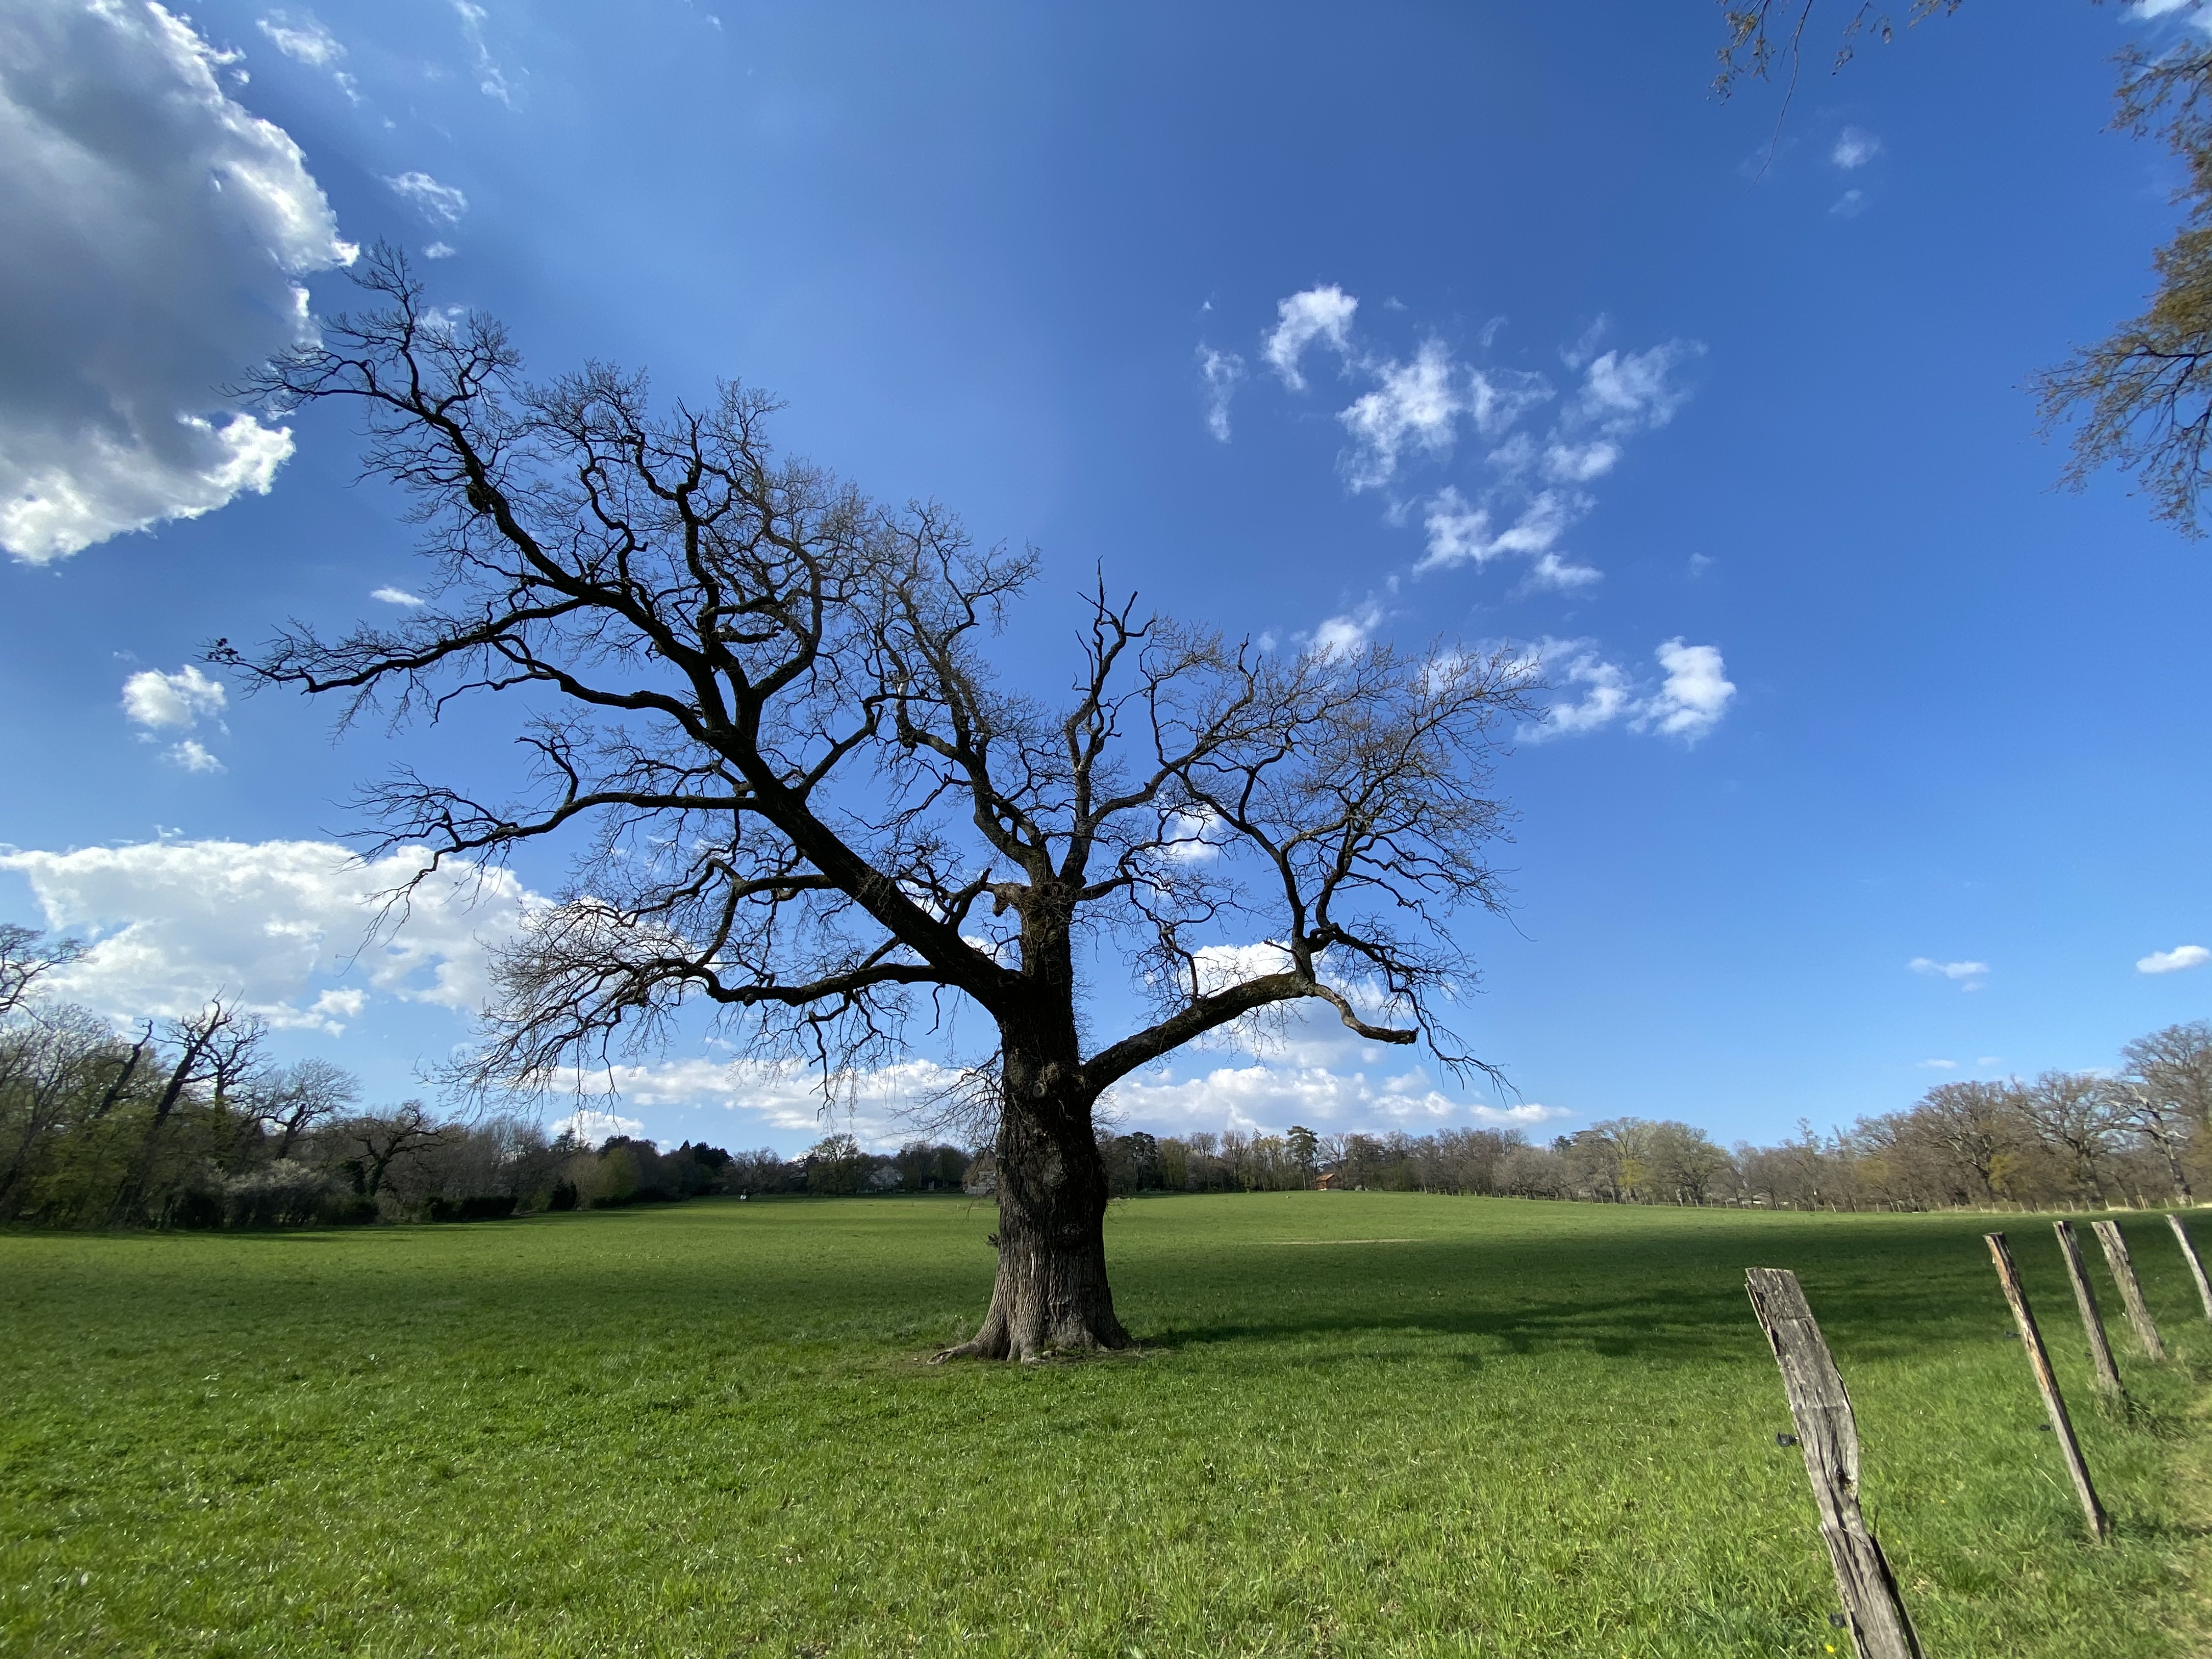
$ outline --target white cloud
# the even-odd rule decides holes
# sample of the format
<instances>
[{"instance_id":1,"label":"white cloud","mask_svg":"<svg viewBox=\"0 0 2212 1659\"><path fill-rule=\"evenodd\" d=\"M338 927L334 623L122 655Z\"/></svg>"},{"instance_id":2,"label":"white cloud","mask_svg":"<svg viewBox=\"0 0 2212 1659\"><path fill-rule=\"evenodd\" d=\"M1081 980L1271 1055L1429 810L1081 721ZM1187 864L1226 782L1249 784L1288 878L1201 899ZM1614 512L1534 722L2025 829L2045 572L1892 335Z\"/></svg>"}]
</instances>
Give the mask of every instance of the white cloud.
<instances>
[{"instance_id":1,"label":"white cloud","mask_svg":"<svg viewBox=\"0 0 2212 1659\"><path fill-rule=\"evenodd\" d=\"M374 589L369 596L374 599L389 605L408 608L421 607L425 602L422 599L398 587L388 585Z\"/></svg>"},{"instance_id":2,"label":"white cloud","mask_svg":"<svg viewBox=\"0 0 2212 1659\"><path fill-rule=\"evenodd\" d=\"M243 491L265 492L293 447L290 432L222 409L221 386L310 331L301 276L355 258L295 143L224 94L214 71L227 63L181 18L142 0L90 5L64 0L17 0L0 10L0 199L7 202L6 252L0 262L0 547L31 563L60 559L114 535L216 510Z\"/></svg>"},{"instance_id":3,"label":"white cloud","mask_svg":"<svg viewBox=\"0 0 2212 1659\"><path fill-rule=\"evenodd\" d=\"M450 245L440 240L427 245L422 250L423 258L438 260L453 257L459 251Z\"/></svg>"},{"instance_id":4,"label":"white cloud","mask_svg":"<svg viewBox=\"0 0 2212 1659\"><path fill-rule=\"evenodd\" d=\"M1962 990L1972 991L1981 988L1984 978L1990 971L1989 964L1977 961L1940 962L1926 957L1917 957L1906 964L1910 970L1926 975L1941 977L1960 983Z\"/></svg>"},{"instance_id":5,"label":"white cloud","mask_svg":"<svg viewBox=\"0 0 2212 1659\"><path fill-rule=\"evenodd\" d=\"M1578 735L1595 731L1633 713L1638 705L1631 678L1623 667L1601 658L1593 641L1557 640L1547 637L1529 647L1547 678L1557 688L1560 681L1580 690L1575 701L1553 703L1540 725L1522 735L1528 741L1540 741L1552 737Z\"/></svg>"},{"instance_id":6,"label":"white cloud","mask_svg":"<svg viewBox=\"0 0 2212 1659\"><path fill-rule=\"evenodd\" d=\"M1917 1063L1923 1068L1946 1071L1957 1070L1957 1061L1947 1059L1928 1059Z\"/></svg>"},{"instance_id":7,"label":"white cloud","mask_svg":"<svg viewBox=\"0 0 2212 1659\"><path fill-rule=\"evenodd\" d=\"M462 31L472 51L474 69L478 77L479 90L511 110L516 107L512 89L501 69L489 52L484 37L484 26L489 15L484 8L468 0L453 0L454 10L460 21Z\"/></svg>"},{"instance_id":8,"label":"white cloud","mask_svg":"<svg viewBox=\"0 0 2212 1659\"><path fill-rule=\"evenodd\" d=\"M1839 169L1849 171L1863 167L1877 156L1882 149L1881 140L1875 135L1862 128L1848 125L1842 130L1832 150L1830 158L1832 164Z\"/></svg>"},{"instance_id":9,"label":"white cloud","mask_svg":"<svg viewBox=\"0 0 2212 1659\"><path fill-rule=\"evenodd\" d=\"M565 1132L573 1134L578 1141L596 1147L616 1135L638 1138L645 1127L643 1121L606 1112L580 1108L548 1126L550 1133L556 1136Z\"/></svg>"},{"instance_id":10,"label":"white cloud","mask_svg":"<svg viewBox=\"0 0 2212 1659\"><path fill-rule=\"evenodd\" d=\"M1349 326L1359 302L1331 283L1298 293L1279 301L1278 325L1264 338L1263 355L1289 389L1304 390L1306 384L1298 362L1305 349L1317 338L1343 355L1350 353Z\"/></svg>"},{"instance_id":11,"label":"white cloud","mask_svg":"<svg viewBox=\"0 0 2212 1659\"><path fill-rule=\"evenodd\" d=\"M1462 416L1486 435L1501 434L1530 408L1553 395L1541 377L1520 374L1492 375L1457 362L1441 342L1432 338L1419 345L1412 362L1363 358L1358 367L1377 384L1338 415L1356 442L1341 463L1349 485L1356 493L1389 483L1409 447L1438 454L1452 447Z\"/></svg>"},{"instance_id":12,"label":"white cloud","mask_svg":"<svg viewBox=\"0 0 2212 1659\"><path fill-rule=\"evenodd\" d=\"M1704 353L1701 344L1677 339L1637 353L1610 349L1589 363L1581 389L1569 406L1564 428L1588 427L1613 436L1663 427L1688 399L1689 391L1671 378L1682 365Z\"/></svg>"},{"instance_id":13,"label":"white cloud","mask_svg":"<svg viewBox=\"0 0 2212 1659\"><path fill-rule=\"evenodd\" d=\"M1716 646L1688 646L1679 637L1662 643L1655 653L1666 677L1659 691L1647 702L1638 721L1663 736L1678 737L1692 744L1718 725L1737 689L1727 679L1722 654Z\"/></svg>"},{"instance_id":14,"label":"white cloud","mask_svg":"<svg viewBox=\"0 0 2212 1659\"><path fill-rule=\"evenodd\" d=\"M2197 945L2187 945L2169 951L2157 951L2137 960L2136 966L2140 973L2156 975L2190 969L2212 961L2212 951Z\"/></svg>"},{"instance_id":15,"label":"white cloud","mask_svg":"<svg viewBox=\"0 0 2212 1659\"><path fill-rule=\"evenodd\" d=\"M1827 210L1832 216L1853 217L1862 211L1865 204L1864 191L1855 188L1847 191Z\"/></svg>"},{"instance_id":16,"label":"white cloud","mask_svg":"<svg viewBox=\"0 0 2212 1659\"><path fill-rule=\"evenodd\" d=\"M1231 439L1230 404L1237 387L1247 374L1243 359L1237 354L1219 352L1201 344L1199 349L1200 373L1204 384L1208 430L1218 441L1227 444Z\"/></svg>"},{"instance_id":17,"label":"white cloud","mask_svg":"<svg viewBox=\"0 0 2212 1659\"><path fill-rule=\"evenodd\" d=\"M186 738L172 746L166 757L187 772L197 774L219 773L228 770L223 763L197 739Z\"/></svg>"},{"instance_id":18,"label":"white cloud","mask_svg":"<svg viewBox=\"0 0 2212 1659\"><path fill-rule=\"evenodd\" d=\"M301 13L296 19L281 9L258 19L257 27L285 56L313 68L331 68L345 57L345 48L312 13Z\"/></svg>"},{"instance_id":19,"label":"white cloud","mask_svg":"<svg viewBox=\"0 0 2212 1659\"><path fill-rule=\"evenodd\" d=\"M430 175L416 169L383 179L388 188L414 206L428 221L449 225L458 223L469 209L466 196L459 188L442 184Z\"/></svg>"},{"instance_id":20,"label":"white cloud","mask_svg":"<svg viewBox=\"0 0 2212 1659\"><path fill-rule=\"evenodd\" d=\"M227 706L225 685L189 665L172 674L149 670L131 675L123 684L122 703L127 720L149 728L172 727L190 728L200 719L216 719Z\"/></svg>"},{"instance_id":21,"label":"white cloud","mask_svg":"<svg viewBox=\"0 0 2212 1659\"><path fill-rule=\"evenodd\" d=\"M1686 646L1680 638L1661 643L1655 654L1665 677L1656 691L1646 691L1622 665L1606 659L1595 640L1546 637L1524 648L1553 688L1575 690L1574 700L1553 703L1541 723L1520 733L1525 741L1587 734L1625 720L1632 730L1696 742L1718 724L1735 693L1717 647Z\"/></svg>"},{"instance_id":22,"label":"white cloud","mask_svg":"<svg viewBox=\"0 0 2212 1659\"><path fill-rule=\"evenodd\" d=\"M1589 483L1610 471L1621 456L1620 446L1607 439L1578 445L1553 441L1544 452L1545 475L1556 482L1576 483Z\"/></svg>"},{"instance_id":23,"label":"white cloud","mask_svg":"<svg viewBox=\"0 0 2212 1659\"><path fill-rule=\"evenodd\" d=\"M1311 644L1316 653L1327 659L1351 655L1366 647L1385 617L1378 602L1369 600L1345 614L1328 618L1315 629Z\"/></svg>"},{"instance_id":24,"label":"white cloud","mask_svg":"<svg viewBox=\"0 0 2212 1659\"><path fill-rule=\"evenodd\" d=\"M1230 1127L1246 1132L1280 1133L1295 1122L1327 1132L1402 1129L1415 1133L1467 1124L1530 1128L1571 1115L1561 1109L1529 1103L1504 1108L1462 1103L1437 1088L1425 1069L1416 1066L1396 1072L1256 1061L1184 1077L1146 1072L1125 1079L1109 1090L1104 1103L1124 1126L1170 1133Z\"/></svg>"},{"instance_id":25,"label":"white cloud","mask_svg":"<svg viewBox=\"0 0 2212 1659\"><path fill-rule=\"evenodd\" d=\"M408 848L369 863L326 842L167 842L123 847L0 853L0 867L26 877L49 927L91 940L88 956L50 980L54 993L118 1019L186 1014L220 992L281 1026L336 1030L373 994L465 1011L479 1007L489 996L488 945L511 935L525 909L539 902L510 872L451 866L418 886L405 915L380 917L380 896L407 880L428 856Z\"/></svg>"}]
</instances>

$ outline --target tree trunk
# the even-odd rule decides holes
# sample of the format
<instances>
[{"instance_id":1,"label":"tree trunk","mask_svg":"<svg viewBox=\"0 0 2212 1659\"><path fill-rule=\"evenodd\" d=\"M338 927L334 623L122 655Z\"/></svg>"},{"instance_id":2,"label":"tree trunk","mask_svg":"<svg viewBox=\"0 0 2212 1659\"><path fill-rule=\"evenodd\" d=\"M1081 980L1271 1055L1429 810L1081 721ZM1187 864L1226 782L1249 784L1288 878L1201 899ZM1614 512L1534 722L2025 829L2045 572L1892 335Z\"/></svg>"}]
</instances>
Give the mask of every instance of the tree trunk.
<instances>
[{"instance_id":1,"label":"tree trunk","mask_svg":"<svg viewBox=\"0 0 2212 1659\"><path fill-rule=\"evenodd\" d=\"M996 1150L1000 1225L995 1238L999 1260L993 1297L977 1335L935 1356L939 1360L961 1356L1030 1361L1059 1352L1099 1352L1128 1347L1133 1341L1116 1317L1105 1263L1103 1224L1109 1194L1107 1173L1092 1130L1091 1098L1079 1086L1073 1042L1050 1060L1022 1051L1010 1042L1002 1048L1003 1090Z\"/></svg>"}]
</instances>

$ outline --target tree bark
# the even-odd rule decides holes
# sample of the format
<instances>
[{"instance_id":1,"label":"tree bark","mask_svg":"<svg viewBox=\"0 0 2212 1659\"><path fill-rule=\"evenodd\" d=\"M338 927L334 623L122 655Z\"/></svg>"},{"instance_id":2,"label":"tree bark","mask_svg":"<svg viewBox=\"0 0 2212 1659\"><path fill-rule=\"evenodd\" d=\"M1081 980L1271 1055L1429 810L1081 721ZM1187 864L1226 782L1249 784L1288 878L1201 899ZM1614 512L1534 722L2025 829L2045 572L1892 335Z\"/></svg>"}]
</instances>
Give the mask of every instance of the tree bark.
<instances>
[{"instance_id":1,"label":"tree bark","mask_svg":"<svg viewBox=\"0 0 2212 1659\"><path fill-rule=\"evenodd\" d=\"M1071 1018L1060 1041L1039 1043L1032 1029L1002 1029L1002 1099L995 1146L1000 1221L995 1237L999 1261L991 1304L976 1335L934 1356L939 1360L966 1356L1030 1361L1057 1353L1095 1352L1129 1347L1133 1341L1115 1315L1105 1261L1103 1226L1110 1189L1091 1118L1093 1101L1083 1081Z\"/></svg>"}]
</instances>

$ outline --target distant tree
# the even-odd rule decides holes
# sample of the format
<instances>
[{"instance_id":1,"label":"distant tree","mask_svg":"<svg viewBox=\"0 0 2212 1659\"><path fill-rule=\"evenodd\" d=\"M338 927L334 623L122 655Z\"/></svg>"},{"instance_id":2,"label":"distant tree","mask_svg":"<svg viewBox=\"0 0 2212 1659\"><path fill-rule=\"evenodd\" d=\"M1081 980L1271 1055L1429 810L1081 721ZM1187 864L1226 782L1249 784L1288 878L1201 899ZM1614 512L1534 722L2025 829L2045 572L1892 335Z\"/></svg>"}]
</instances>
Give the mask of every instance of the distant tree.
<instances>
[{"instance_id":1,"label":"distant tree","mask_svg":"<svg viewBox=\"0 0 2212 1659\"><path fill-rule=\"evenodd\" d=\"M2062 1161L2083 1194L2101 1206L2108 1200L2106 1174L2116 1149L2124 1119L2110 1089L2094 1073L2048 1071L2014 1091L2012 1103L2034 1134Z\"/></svg>"},{"instance_id":2,"label":"distant tree","mask_svg":"<svg viewBox=\"0 0 2212 1659\"><path fill-rule=\"evenodd\" d=\"M0 923L0 1022L14 1015L27 1003L41 977L82 957L84 948L79 940L66 938L49 942L42 931L11 923Z\"/></svg>"},{"instance_id":3,"label":"distant tree","mask_svg":"<svg viewBox=\"0 0 2212 1659\"><path fill-rule=\"evenodd\" d=\"M2063 477L2077 489L2108 464L2133 471L2154 502L2156 514L2189 535L2201 535L2212 426L2212 42L2186 38L2164 52L2130 47L2121 53L2114 127L2138 137L2158 135L2181 165L2185 178L2175 198L2183 210L2182 228L2151 257L2156 287L2146 310L2038 379L2046 431L2072 424L2073 457ZM1747 76L1765 79L1783 66L1791 92L1797 83L1816 0L1722 0L1726 32L1715 89L1725 97ZM1894 32L1888 13L1854 0L1830 14L1844 21L1835 36L1834 68L1840 69L1867 34L1887 41ZM1963 0L1909 0L1909 21L1957 10Z\"/></svg>"},{"instance_id":4,"label":"distant tree","mask_svg":"<svg viewBox=\"0 0 2212 1659\"><path fill-rule=\"evenodd\" d=\"M1524 715L1532 670L1521 655L1446 649L1261 652L1092 594L1066 703L1055 710L995 684L981 644L1038 570L1035 556L979 551L939 507L887 511L817 469L773 457L767 398L727 386L710 404L654 413L643 380L600 366L534 386L496 324L434 310L397 252L380 248L356 269L381 311L331 319L252 383L274 404L351 398L368 421L367 467L413 492L437 597L406 621L330 639L296 627L252 658L218 641L210 656L258 681L413 714L474 696L507 697L543 787L533 799L494 802L402 772L370 797L392 847L427 843L436 859L493 860L568 828L591 828L568 899L534 914L496 969L499 1003L473 1076L486 1089L546 1082L610 1048L658 1042L681 1004L703 999L755 1055L805 1055L830 1080L903 1053L909 1022L965 1001L995 1027L996 1052L977 1066L996 1107L1000 1270L981 1328L952 1352L1003 1358L1126 1344L1107 1281L1103 1225L1109 1191L1092 1109L1111 1085L1194 1040L1273 1007L1316 1000L1370 1042L1426 1043L1450 1071L1487 1070L1439 1018L1475 977L1451 924L1457 913L1500 903L1486 852L1506 817L1486 791L1499 740ZM1154 1005L1139 1028L1095 1044L1080 1018L1091 964L1122 964ZM1224 953L1229 917L1272 945Z\"/></svg>"},{"instance_id":5,"label":"distant tree","mask_svg":"<svg viewBox=\"0 0 2212 1659\"><path fill-rule=\"evenodd\" d=\"M806 1170L806 1189L823 1194L849 1195L860 1191L868 1173L868 1158L854 1137L848 1133L834 1133L821 1139L802 1160Z\"/></svg>"},{"instance_id":6,"label":"distant tree","mask_svg":"<svg viewBox=\"0 0 2212 1659\"><path fill-rule=\"evenodd\" d=\"M354 1117L337 1125L334 1133L338 1141L354 1152L349 1162L356 1180L356 1190L373 1199L383 1190L394 1164L436 1143L447 1131L421 1100L408 1100L388 1114Z\"/></svg>"},{"instance_id":7,"label":"distant tree","mask_svg":"<svg viewBox=\"0 0 2212 1659\"><path fill-rule=\"evenodd\" d=\"M1300 1173L1304 1183L1310 1185L1317 1170L1320 1156L1320 1139L1313 1130L1303 1125L1293 1125L1285 1136L1291 1158Z\"/></svg>"},{"instance_id":8,"label":"distant tree","mask_svg":"<svg viewBox=\"0 0 2212 1659\"><path fill-rule=\"evenodd\" d=\"M319 1124L337 1118L358 1103L361 1087L356 1076L333 1062L311 1057L266 1073L250 1085L246 1107L251 1117L275 1138L274 1158L289 1158L296 1145Z\"/></svg>"},{"instance_id":9,"label":"distant tree","mask_svg":"<svg viewBox=\"0 0 2212 1659\"><path fill-rule=\"evenodd\" d=\"M2123 1071L2114 1088L2115 1111L2126 1124L2157 1150L2184 1204L2194 1204L2193 1188L2186 1170L2186 1151L2212 1140L2212 1022L2197 1021L2172 1025L2129 1042L2122 1049Z\"/></svg>"}]
</instances>

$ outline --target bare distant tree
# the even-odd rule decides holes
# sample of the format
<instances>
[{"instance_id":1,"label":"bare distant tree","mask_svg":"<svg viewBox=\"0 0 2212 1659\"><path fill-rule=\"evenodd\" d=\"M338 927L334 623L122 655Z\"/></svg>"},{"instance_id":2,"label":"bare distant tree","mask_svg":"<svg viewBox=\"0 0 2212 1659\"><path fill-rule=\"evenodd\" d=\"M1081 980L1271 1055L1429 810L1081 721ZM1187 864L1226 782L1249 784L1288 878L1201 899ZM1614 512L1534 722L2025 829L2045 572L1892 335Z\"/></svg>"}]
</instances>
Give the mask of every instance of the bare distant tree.
<instances>
[{"instance_id":1,"label":"bare distant tree","mask_svg":"<svg viewBox=\"0 0 2212 1659\"><path fill-rule=\"evenodd\" d=\"M273 1157L280 1161L289 1157L295 1146L318 1124L339 1116L358 1102L360 1090L357 1078L332 1061L312 1058L263 1074L254 1080L247 1107L254 1118L277 1138Z\"/></svg>"},{"instance_id":2,"label":"bare distant tree","mask_svg":"<svg viewBox=\"0 0 2212 1659\"><path fill-rule=\"evenodd\" d=\"M0 1019L14 1014L31 998L38 981L46 975L81 957L85 949L80 941L66 938L48 942L41 931L11 923L0 923Z\"/></svg>"},{"instance_id":3,"label":"bare distant tree","mask_svg":"<svg viewBox=\"0 0 2212 1659\"><path fill-rule=\"evenodd\" d=\"M413 492L436 600L405 623L331 639L296 627L252 658L219 641L214 657L269 684L432 714L457 697L508 696L542 788L524 801L493 801L403 773L373 796L391 846L422 842L442 857L483 860L571 828L586 838L572 885L498 965L499 1005L475 1075L484 1086L537 1079L663 1035L679 1005L696 999L720 1012L752 1054L808 1056L831 1078L897 1054L911 1024L971 1004L995 1031L1000 1269L979 1334L956 1352L1009 1357L1125 1345L1106 1277L1102 1224L1109 1189L1091 1113L1115 1081L1231 1023L1286 1002L1318 1000L1370 1042L1428 1044L1448 1068L1487 1070L1441 1018L1475 977L1446 926L1455 911L1500 902L1485 849L1505 820L1486 788L1498 734L1522 714L1529 671L1513 659L1450 651L1264 653L1093 594L1066 701L1055 708L995 684L983 644L1038 568L1033 555L978 550L939 507L891 511L768 445L769 399L731 386L705 407L654 412L643 380L600 366L532 386L496 324L434 312L397 254L380 250L361 269L383 310L337 319L256 382L272 402L351 398L368 418L368 466ZM1125 965L1152 1006L1147 1023L1103 1043L1085 1040L1086 975L1096 963Z\"/></svg>"},{"instance_id":4,"label":"bare distant tree","mask_svg":"<svg viewBox=\"0 0 2212 1659\"><path fill-rule=\"evenodd\" d=\"M2075 1178L2101 1206L2108 1200L2104 1170L2114 1151L2122 1124L2112 1092L2094 1073L2050 1071L2012 1091L2011 1103L2038 1138L2063 1159Z\"/></svg>"},{"instance_id":5,"label":"bare distant tree","mask_svg":"<svg viewBox=\"0 0 2212 1659\"><path fill-rule=\"evenodd\" d=\"M2212 1133L2212 1022L2198 1021L2174 1024L2129 1042L2122 1050L2124 1070L2114 1088L2118 1109L2128 1125L2158 1151L2185 1205L2195 1202L2182 1154L2192 1140Z\"/></svg>"},{"instance_id":6,"label":"bare distant tree","mask_svg":"<svg viewBox=\"0 0 2212 1659\"><path fill-rule=\"evenodd\" d=\"M337 1124L333 1133L341 1145L356 1150L357 1156L349 1161L359 1169L362 1191L371 1198L381 1191L394 1164L441 1141L448 1131L420 1100L408 1100L389 1113L356 1117Z\"/></svg>"}]
</instances>

